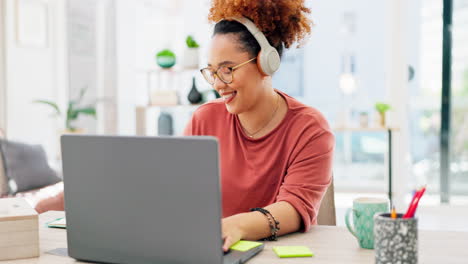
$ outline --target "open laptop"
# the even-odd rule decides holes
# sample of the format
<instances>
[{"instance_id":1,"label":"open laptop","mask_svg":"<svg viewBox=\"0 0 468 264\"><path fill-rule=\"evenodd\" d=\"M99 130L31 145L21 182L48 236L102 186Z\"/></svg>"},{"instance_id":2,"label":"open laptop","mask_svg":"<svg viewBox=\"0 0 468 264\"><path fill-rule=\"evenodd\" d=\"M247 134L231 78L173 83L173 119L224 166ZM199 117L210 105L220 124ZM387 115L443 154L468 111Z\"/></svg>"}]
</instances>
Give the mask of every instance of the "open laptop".
<instances>
[{"instance_id":1,"label":"open laptop","mask_svg":"<svg viewBox=\"0 0 468 264\"><path fill-rule=\"evenodd\" d=\"M63 165L65 203L67 226L68 254L78 260L109 263L198 263L202 264L243 263L263 249L263 245L246 252L230 250L226 255L222 250L221 227L221 205L218 146L216 139L209 137L135 137L66 135L61 137Z\"/></svg>"}]
</instances>

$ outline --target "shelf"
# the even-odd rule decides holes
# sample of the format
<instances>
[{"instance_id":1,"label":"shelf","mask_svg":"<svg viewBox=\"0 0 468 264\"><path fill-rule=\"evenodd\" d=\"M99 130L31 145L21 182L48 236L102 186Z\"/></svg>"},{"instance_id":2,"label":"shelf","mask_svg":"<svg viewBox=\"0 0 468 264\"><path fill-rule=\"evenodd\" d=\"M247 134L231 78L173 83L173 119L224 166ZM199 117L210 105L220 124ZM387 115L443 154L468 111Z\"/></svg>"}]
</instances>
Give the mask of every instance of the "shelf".
<instances>
[{"instance_id":1,"label":"shelf","mask_svg":"<svg viewBox=\"0 0 468 264\"><path fill-rule=\"evenodd\" d=\"M179 104L175 105L141 105L136 107L139 108L147 108L145 109L154 108L186 108L195 109L202 105L203 104L188 105Z\"/></svg>"},{"instance_id":2,"label":"shelf","mask_svg":"<svg viewBox=\"0 0 468 264\"><path fill-rule=\"evenodd\" d=\"M393 131L399 131L399 128L395 127L334 127L333 126L332 131L347 132L345 131L356 132L385 132L390 130Z\"/></svg>"},{"instance_id":3,"label":"shelf","mask_svg":"<svg viewBox=\"0 0 468 264\"><path fill-rule=\"evenodd\" d=\"M136 106L135 112L136 116L136 124L135 122L136 134L139 136L154 136L158 135L158 118L162 112L169 112L173 118L173 129L176 135L180 135L191 116L192 112L196 110L201 104L195 105L172 105L140 106Z\"/></svg>"}]
</instances>

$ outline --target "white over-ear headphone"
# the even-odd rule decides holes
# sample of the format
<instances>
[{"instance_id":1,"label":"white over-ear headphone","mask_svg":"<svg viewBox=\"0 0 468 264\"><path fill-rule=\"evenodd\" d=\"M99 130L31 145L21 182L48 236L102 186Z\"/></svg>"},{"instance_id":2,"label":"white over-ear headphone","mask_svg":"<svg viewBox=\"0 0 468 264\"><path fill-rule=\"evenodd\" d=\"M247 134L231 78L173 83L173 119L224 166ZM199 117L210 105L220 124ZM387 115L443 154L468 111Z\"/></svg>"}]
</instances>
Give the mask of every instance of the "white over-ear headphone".
<instances>
[{"instance_id":1,"label":"white over-ear headphone","mask_svg":"<svg viewBox=\"0 0 468 264\"><path fill-rule=\"evenodd\" d=\"M274 47L270 45L266 37L265 36L252 21L247 18L243 17L230 17L225 20L234 20L244 25L254 37L260 45L261 50L257 57L257 64L260 70L266 75L270 75L270 76L278 70L280 66L280 57L278 51Z\"/></svg>"}]
</instances>

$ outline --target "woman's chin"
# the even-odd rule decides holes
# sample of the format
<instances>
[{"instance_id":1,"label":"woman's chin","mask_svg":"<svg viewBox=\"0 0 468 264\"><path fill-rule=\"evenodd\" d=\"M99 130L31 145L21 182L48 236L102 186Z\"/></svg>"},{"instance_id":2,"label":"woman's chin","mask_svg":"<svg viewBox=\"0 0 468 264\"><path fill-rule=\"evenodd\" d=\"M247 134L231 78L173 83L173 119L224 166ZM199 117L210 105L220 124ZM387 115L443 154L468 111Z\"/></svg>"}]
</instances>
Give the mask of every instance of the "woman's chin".
<instances>
[{"instance_id":1,"label":"woman's chin","mask_svg":"<svg viewBox=\"0 0 468 264\"><path fill-rule=\"evenodd\" d=\"M237 107L230 105L227 104L226 107L227 111L232 114L239 114L239 111Z\"/></svg>"}]
</instances>

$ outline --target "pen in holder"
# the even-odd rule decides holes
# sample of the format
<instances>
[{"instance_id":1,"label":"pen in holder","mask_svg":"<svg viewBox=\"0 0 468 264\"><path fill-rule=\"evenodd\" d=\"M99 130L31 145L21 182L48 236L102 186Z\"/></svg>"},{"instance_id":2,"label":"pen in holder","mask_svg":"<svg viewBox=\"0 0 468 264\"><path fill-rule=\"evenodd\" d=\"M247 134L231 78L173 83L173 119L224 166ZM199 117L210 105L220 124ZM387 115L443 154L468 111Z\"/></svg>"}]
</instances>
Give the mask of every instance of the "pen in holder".
<instances>
[{"instance_id":1,"label":"pen in holder","mask_svg":"<svg viewBox=\"0 0 468 264\"><path fill-rule=\"evenodd\" d=\"M417 218L402 218L403 214L398 214L396 218L391 218L391 215L387 213L377 214L374 217L374 237L375 259L376 264L392 263L411 264L416 264L418 257L418 244L417 239L418 235L417 222Z\"/></svg>"}]
</instances>

